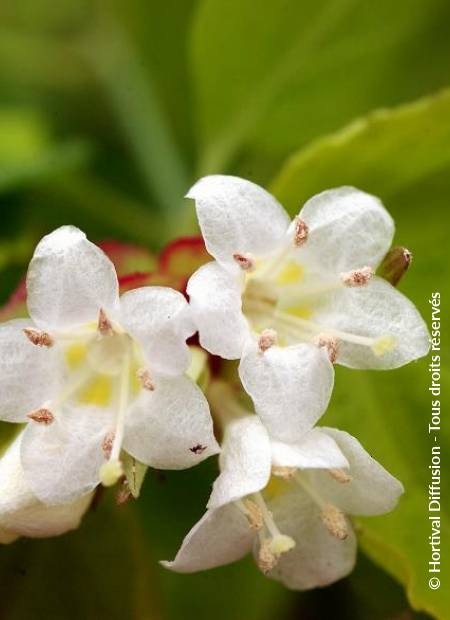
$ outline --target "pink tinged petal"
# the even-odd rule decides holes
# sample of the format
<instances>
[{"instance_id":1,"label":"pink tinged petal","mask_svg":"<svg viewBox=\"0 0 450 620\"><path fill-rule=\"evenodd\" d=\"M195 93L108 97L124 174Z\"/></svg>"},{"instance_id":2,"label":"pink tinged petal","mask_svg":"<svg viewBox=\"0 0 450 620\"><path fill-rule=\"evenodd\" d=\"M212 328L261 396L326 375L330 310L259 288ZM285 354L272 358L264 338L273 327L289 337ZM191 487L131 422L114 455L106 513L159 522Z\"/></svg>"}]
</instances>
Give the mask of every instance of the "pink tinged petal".
<instances>
[{"instance_id":1,"label":"pink tinged petal","mask_svg":"<svg viewBox=\"0 0 450 620\"><path fill-rule=\"evenodd\" d=\"M33 325L29 319L16 319L0 325L0 419L11 422L28 422L27 414L40 408L44 402L52 398L57 390L61 377L59 352L53 347L48 348L35 345L28 339L23 330Z\"/></svg>"},{"instance_id":2,"label":"pink tinged petal","mask_svg":"<svg viewBox=\"0 0 450 620\"><path fill-rule=\"evenodd\" d=\"M252 182L233 176L212 175L202 178L189 190L187 197L195 200L198 219L208 252L221 263L235 271L237 268L233 254L262 256L269 254L278 248L284 241L290 221L288 215L275 198L262 188Z\"/></svg>"},{"instance_id":3,"label":"pink tinged petal","mask_svg":"<svg viewBox=\"0 0 450 620\"><path fill-rule=\"evenodd\" d=\"M374 276L366 286L359 288L345 288L328 295L314 314L312 320L325 326L329 329L334 329L373 339L373 347L346 341L338 337L337 362L352 368L390 369L402 366L427 354L430 346L430 336L426 325L413 303L383 279Z\"/></svg>"},{"instance_id":4,"label":"pink tinged petal","mask_svg":"<svg viewBox=\"0 0 450 620\"><path fill-rule=\"evenodd\" d=\"M208 510L203 517L186 536L173 562L162 561L162 565L174 571L182 573L190 573L213 568L231 563L240 559L250 551L254 537L254 532L250 529L247 518L234 504L228 504L216 510Z\"/></svg>"},{"instance_id":5,"label":"pink tinged petal","mask_svg":"<svg viewBox=\"0 0 450 620\"><path fill-rule=\"evenodd\" d=\"M334 370L325 351L313 345L303 344L282 348L273 346L262 354L254 342L247 346L240 363L239 372L243 386L254 402L255 409L273 439L290 443L297 442L310 430L325 411L331 395L334 378Z\"/></svg>"},{"instance_id":6,"label":"pink tinged petal","mask_svg":"<svg viewBox=\"0 0 450 620\"><path fill-rule=\"evenodd\" d=\"M322 468L327 469L332 468L348 468L349 464L342 451L332 437L318 428L315 428L310 431L301 439L297 442L293 443L286 443L278 441L272 441L272 459L273 465L283 467L294 467L300 469Z\"/></svg>"},{"instance_id":7,"label":"pink tinged petal","mask_svg":"<svg viewBox=\"0 0 450 620\"><path fill-rule=\"evenodd\" d=\"M66 405L60 415L49 426L31 421L24 432L21 448L21 457L25 478L31 490L42 502L52 505L68 503L91 492L99 482L99 469L105 461L103 446L105 436L113 430L113 419L108 410L85 406Z\"/></svg>"},{"instance_id":8,"label":"pink tinged petal","mask_svg":"<svg viewBox=\"0 0 450 620\"><path fill-rule=\"evenodd\" d=\"M309 228L307 241L297 254L306 261L314 264L325 271L337 274L368 266L376 268L390 248L394 232L394 223L391 217L378 198L351 187L343 187L322 192L308 200L299 215Z\"/></svg>"},{"instance_id":9,"label":"pink tinged petal","mask_svg":"<svg viewBox=\"0 0 450 620\"><path fill-rule=\"evenodd\" d=\"M214 509L242 498L249 494L258 492L266 486L269 481L271 472L271 449L269 437L258 416L250 415L230 420L226 427L220 458L220 467L221 473L214 483L212 492L208 504L208 509Z\"/></svg>"},{"instance_id":10,"label":"pink tinged petal","mask_svg":"<svg viewBox=\"0 0 450 620\"><path fill-rule=\"evenodd\" d=\"M29 266L27 277L28 310L36 325L43 329L62 329L69 326L97 320L100 308L104 309L107 315L112 316L116 313L118 306L118 283L114 266L101 249L88 240L83 232L73 226L63 226L43 238L37 246Z\"/></svg>"},{"instance_id":11,"label":"pink tinged petal","mask_svg":"<svg viewBox=\"0 0 450 620\"><path fill-rule=\"evenodd\" d=\"M21 444L24 433L22 432L16 438L0 459L0 542L8 542L8 537L12 540L18 536L37 537L43 537L56 536L78 527L82 517L89 506L92 499L92 495L86 495L70 503L56 506L48 506L39 501L31 491L25 478L21 463Z\"/></svg>"},{"instance_id":12,"label":"pink tinged petal","mask_svg":"<svg viewBox=\"0 0 450 620\"><path fill-rule=\"evenodd\" d=\"M276 566L267 576L281 582L290 589L299 590L306 590L331 584L348 575L354 568L357 548L356 537L350 524L348 524L348 535L344 540L338 539L330 533L324 524L320 515L321 510L304 492L293 490L282 495L268 504L280 531L296 540L296 546L290 551L281 556ZM257 558L258 545L254 551Z\"/></svg>"},{"instance_id":13,"label":"pink tinged petal","mask_svg":"<svg viewBox=\"0 0 450 620\"><path fill-rule=\"evenodd\" d=\"M171 376L179 375L185 372L189 365L191 357L186 341L195 331L191 317L191 312L185 297L180 293L168 287L144 287L127 292L120 298L120 307L121 325L129 335L141 344L151 371Z\"/></svg>"},{"instance_id":14,"label":"pink tinged petal","mask_svg":"<svg viewBox=\"0 0 450 620\"><path fill-rule=\"evenodd\" d=\"M208 457L219 452L219 448L213 433L213 425L207 401L202 392L191 380L185 377L169 379L156 378L154 391L143 390L137 399L133 402L127 415L124 442L124 449L140 461L152 467L163 469L182 469L194 466Z\"/></svg>"},{"instance_id":15,"label":"pink tinged petal","mask_svg":"<svg viewBox=\"0 0 450 620\"><path fill-rule=\"evenodd\" d=\"M245 342L249 335L249 326L242 312L242 285L241 274L231 274L221 267L217 262L213 261L199 268L189 280L187 288L194 321L199 332L200 344L211 353L227 359L238 359L241 355Z\"/></svg>"},{"instance_id":16,"label":"pink tinged petal","mask_svg":"<svg viewBox=\"0 0 450 620\"><path fill-rule=\"evenodd\" d=\"M381 514L391 511L396 505L404 490L403 485L370 456L356 439L346 432L330 428L322 428L321 430L334 440L345 455L349 463L350 481L343 484L333 478L326 472L315 471L310 473L311 479L325 501L333 504L347 514L362 515L374 515Z\"/></svg>"}]
</instances>

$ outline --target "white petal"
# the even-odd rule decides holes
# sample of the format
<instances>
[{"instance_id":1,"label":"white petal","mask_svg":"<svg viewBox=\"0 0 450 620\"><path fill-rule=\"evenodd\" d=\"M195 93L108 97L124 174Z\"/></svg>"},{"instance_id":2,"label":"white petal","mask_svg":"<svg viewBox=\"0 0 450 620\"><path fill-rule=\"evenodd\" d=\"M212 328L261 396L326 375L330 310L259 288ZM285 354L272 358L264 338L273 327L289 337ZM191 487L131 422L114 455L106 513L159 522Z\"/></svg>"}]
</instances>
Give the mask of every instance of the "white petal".
<instances>
[{"instance_id":1,"label":"white petal","mask_svg":"<svg viewBox=\"0 0 450 620\"><path fill-rule=\"evenodd\" d=\"M309 229L308 241L299 249L299 254L326 271L338 273L369 266L376 268L391 246L394 230L394 222L378 198L351 187L343 187L322 192L308 200L300 212L300 216L306 223Z\"/></svg>"},{"instance_id":2,"label":"white petal","mask_svg":"<svg viewBox=\"0 0 450 620\"><path fill-rule=\"evenodd\" d=\"M113 418L108 411L93 407L67 405L59 416L48 426L32 421L25 430L21 448L21 457L26 480L32 491L42 502L52 505L67 503L91 492L99 482L99 470L105 459L102 444L106 435L113 430Z\"/></svg>"},{"instance_id":3,"label":"white petal","mask_svg":"<svg viewBox=\"0 0 450 620\"><path fill-rule=\"evenodd\" d=\"M270 434L274 439L290 443L298 441L310 430L325 411L331 395L334 377L333 367L324 351L310 344L302 344L283 348L274 346L262 354L253 341L245 350L239 368L239 372L244 388L252 398L257 412Z\"/></svg>"},{"instance_id":4,"label":"white petal","mask_svg":"<svg viewBox=\"0 0 450 620\"><path fill-rule=\"evenodd\" d=\"M101 249L89 241L83 232L73 226L63 226L43 238L36 248L27 273L27 302L30 315L40 328L55 329L97 320L100 307L111 316L116 312L118 305L118 282L114 266Z\"/></svg>"},{"instance_id":5,"label":"white petal","mask_svg":"<svg viewBox=\"0 0 450 620\"><path fill-rule=\"evenodd\" d=\"M349 464L346 458L334 440L329 436L318 428L314 428L305 435L302 439L295 443L288 443L277 441L272 441L272 460L274 465L286 467L295 467L300 469L321 468L348 468Z\"/></svg>"},{"instance_id":6,"label":"white petal","mask_svg":"<svg viewBox=\"0 0 450 620\"><path fill-rule=\"evenodd\" d=\"M201 390L189 379L185 377L170 379L156 379L155 390L151 392L143 390L141 394L132 404L127 416L124 444L124 449L137 459L150 466L161 469L184 469L197 464L209 456L219 452L219 447L214 437L212 419L209 412L209 406Z\"/></svg>"},{"instance_id":7,"label":"white petal","mask_svg":"<svg viewBox=\"0 0 450 620\"><path fill-rule=\"evenodd\" d=\"M240 559L250 551L255 533L250 528L246 517L233 503L222 507L217 510L208 510L203 517L186 536L173 562L161 562L165 567L180 573L189 573L209 569L231 563Z\"/></svg>"},{"instance_id":8,"label":"white petal","mask_svg":"<svg viewBox=\"0 0 450 620\"><path fill-rule=\"evenodd\" d=\"M275 198L262 188L252 182L233 176L214 175L202 178L189 190L187 197L195 199L198 219L208 252L220 262L232 268L236 268L233 254L251 254L257 256L267 255L283 243L290 221L285 211Z\"/></svg>"},{"instance_id":9,"label":"white petal","mask_svg":"<svg viewBox=\"0 0 450 620\"><path fill-rule=\"evenodd\" d=\"M241 355L246 340L249 334L249 326L242 312L241 274L231 274L221 267L217 262L213 261L199 268L190 279L187 286L187 292L189 296L194 320L198 329L201 345L211 353L227 359L238 359Z\"/></svg>"},{"instance_id":10,"label":"white petal","mask_svg":"<svg viewBox=\"0 0 450 620\"><path fill-rule=\"evenodd\" d=\"M33 495L25 479L20 458L20 449L23 433L22 431L9 447L0 460L0 542L4 543L9 542L19 536L38 537L44 537L55 536L78 527L81 519L92 499L92 495L87 495L71 503L57 506L46 506Z\"/></svg>"},{"instance_id":11,"label":"white petal","mask_svg":"<svg viewBox=\"0 0 450 620\"><path fill-rule=\"evenodd\" d=\"M191 357L189 348L186 344L186 339L194 333L195 329L192 322L188 303L182 294L170 288L154 286L138 288L124 294L120 299L121 313L121 326L142 345L151 370L170 376L174 376L184 373L188 368Z\"/></svg>"},{"instance_id":12,"label":"white petal","mask_svg":"<svg viewBox=\"0 0 450 620\"><path fill-rule=\"evenodd\" d=\"M344 541L336 538L327 530L320 517L320 510L305 493L297 491L288 492L269 503L269 507L280 530L284 534L292 537L296 543L295 548L281 556L277 565L268 576L282 582L286 586L291 589L302 590L326 586L348 575L352 570L355 564L357 543L352 527L348 523L348 536Z\"/></svg>"},{"instance_id":13,"label":"white petal","mask_svg":"<svg viewBox=\"0 0 450 620\"><path fill-rule=\"evenodd\" d=\"M12 422L23 422L28 421L27 414L41 407L43 403L54 395L61 378L58 351L53 347L49 348L36 346L30 342L23 332L24 328L33 327L33 323L28 319L16 319L0 325L0 419Z\"/></svg>"},{"instance_id":14,"label":"white petal","mask_svg":"<svg viewBox=\"0 0 450 620\"><path fill-rule=\"evenodd\" d=\"M321 429L335 440L346 457L350 465L349 472L352 481L345 483L341 483L335 480L325 472L316 471L310 473L311 478L325 500L335 505L347 514L364 515L372 515L381 514L393 510L404 490L402 484L388 472L368 454L357 440L346 432L329 428Z\"/></svg>"},{"instance_id":15,"label":"white petal","mask_svg":"<svg viewBox=\"0 0 450 620\"><path fill-rule=\"evenodd\" d=\"M373 277L366 286L354 288L345 288L329 295L327 299L313 317L313 321L324 325L324 332L327 327L375 339L386 337L393 338L392 348L382 354L376 355L369 346L347 342L343 340L339 343L337 361L346 366L354 368L390 369L399 367L427 354L430 345L428 329L416 308L405 296L381 278Z\"/></svg>"},{"instance_id":16,"label":"white petal","mask_svg":"<svg viewBox=\"0 0 450 620\"><path fill-rule=\"evenodd\" d=\"M226 428L220 456L220 466L221 472L213 486L213 490L208 503L208 508L213 509L259 491L265 487L270 479L271 469L271 449L269 437L258 416L252 415L233 419L228 423Z\"/></svg>"}]
</instances>

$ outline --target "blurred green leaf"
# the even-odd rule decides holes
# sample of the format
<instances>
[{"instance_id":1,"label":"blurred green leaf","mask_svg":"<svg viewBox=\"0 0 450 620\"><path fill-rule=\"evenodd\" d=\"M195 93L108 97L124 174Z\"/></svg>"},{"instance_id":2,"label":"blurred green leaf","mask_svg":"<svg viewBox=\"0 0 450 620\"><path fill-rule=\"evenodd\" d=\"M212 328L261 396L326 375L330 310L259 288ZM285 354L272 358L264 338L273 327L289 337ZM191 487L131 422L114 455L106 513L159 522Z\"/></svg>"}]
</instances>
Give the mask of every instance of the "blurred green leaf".
<instances>
[{"instance_id":1,"label":"blurred green leaf","mask_svg":"<svg viewBox=\"0 0 450 620\"><path fill-rule=\"evenodd\" d=\"M277 2L262 0L256 10L253 0L204 0L197 15L192 38L192 60L197 97L196 108L202 151L200 173L224 172L243 150L247 151L246 169L254 175L253 156L276 164L282 157L318 135L332 130L375 107L395 104L422 95L448 83L450 63L450 42L444 24L448 22L450 8L446 0L414 1L394 3L384 0L374 3L351 0L319 0L313 3L285 0Z\"/></svg>"},{"instance_id":2,"label":"blurred green leaf","mask_svg":"<svg viewBox=\"0 0 450 620\"><path fill-rule=\"evenodd\" d=\"M70 620L107 618L111 620L122 620L129 617L138 620L156 620L161 617L159 609L160 605L155 578L151 571L153 563L145 546L131 505L114 510L104 497L97 509L86 516L81 530L56 538L43 541L22 539L10 546L2 547L0 553L1 609L2 617L12 620Z\"/></svg>"},{"instance_id":3,"label":"blurred green leaf","mask_svg":"<svg viewBox=\"0 0 450 620\"><path fill-rule=\"evenodd\" d=\"M364 118L358 120L337 133L321 138L291 157L283 167L272 184L272 190L292 213L321 186L332 187L344 184L353 185L386 198L450 164L450 90L445 90L440 93L397 108L374 111Z\"/></svg>"},{"instance_id":4,"label":"blurred green leaf","mask_svg":"<svg viewBox=\"0 0 450 620\"><path fill-rule=\"evenodd\" d=\"M396 221L398 239L413 251L415 261L399 287L417 304L425 319L430 323L430 297L432 291L439 289L444 300L450 295L449 263L447 258L448 200L450 189L450 99L448 91L439 95L390 111L377 112L336 134L320 140L291 159L274 182L273 191L294 214L307 197L333 186L351 184L381 196ZM432 397L428 390L429 381L428 360L422 360L404 368L386 373L354 371L338 367L332 404L324 423L347 430L359 438L369 452L404 483L406 490L398 508L389 515L361 520L360 541L371 557L405 585L412 605L442 619L448 618L450 592L445 586L433 592L428 585L428 563L431 558L428 537L431 533L428 511L428 486L431 480L430 470L432 438L428 432ZM450 524L448 511L442 504L442 558L449 554ZM441 411L447 410L450 388L447 371L448 362L443 352ZM443 455L450 451L450 428L442 428L439 438ZM443 480L442 497L450 492L450 485ZM448 316L443 315L442 332L449 327Z\"/></svg>"}]
</instances>

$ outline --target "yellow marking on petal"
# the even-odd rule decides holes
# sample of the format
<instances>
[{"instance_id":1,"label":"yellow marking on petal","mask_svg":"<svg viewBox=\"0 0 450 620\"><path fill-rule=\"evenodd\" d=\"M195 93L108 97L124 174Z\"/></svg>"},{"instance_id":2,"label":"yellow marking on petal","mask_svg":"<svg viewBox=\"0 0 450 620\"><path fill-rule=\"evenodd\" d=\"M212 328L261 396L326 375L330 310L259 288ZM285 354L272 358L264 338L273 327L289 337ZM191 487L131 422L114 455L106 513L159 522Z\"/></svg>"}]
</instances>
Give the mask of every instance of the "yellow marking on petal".
<instances>
[{"instance_id":1,"label":"yellow marking on petal","mask_svg":"<svg viewBox=\"0 0 450 620\"><path fill-rule=\"evenodd\" d=\"M276 283L281 286L283 286L295 284L299 284L302 280L304 276L304 268L294 261L289 261L283 269L279 273L276 279Z\"/></svg>"},{"instance_id":2,"label":"yellow marking on petal","mask_svg":"<svg viewBox=\"0 0 450 620\"><path fill-rule=\"evenodd\" d=\"M74 370L80 367L82 363L86 361L87 353L87 345L84 343L76 343L67 347L65 351L65 358L69 369Z\"/></svg>"},{"instance_id":3,"label":"yellow marking on petal","mask_svg":"<svg viewBox=\"0 0 450 620\"><path fill-rule=\"evenodd\" d=\"M289 490L290 488L289 482L279 477L275 476L271 476L269 482L263 491L265 500L269 501L281 496Z\"/></svg>"},{"instance_id":4,"label":"yellow marking on petal","mask_svg":"<svg viewBox=\"0 0 450 620\"><path fill-rule=\"evenodd\" d=\"M376 356L380 357L387 353L392 351L396 345L396 339L392 336L386 335L380 337L375 341L371 347Z\"/></svg>"},{"instance_id":5,"label":"yellow marking on petal","mask_svg":"<svg viewBox=\"0 0 450 620\"><path fill-rule=\"evenodd\" d=\"M79 395L79 402L88 405L93 405L101 407L105 407L109 405L111 401L113 389L111 377L106 375L97 375Z\"/></svg>"},{"instance_id":6,"label":"yellow marking on petal","mask_svg":"<svg viewBox=\"0 0 450 620\"><path fill-rule=\"evenodd\" d=\"M309 319L312 315L312 311L310 307L304 304L299 305L291 306L283 310L285 312L296 317L305 319Z\"/></svg>"}]
</instances>

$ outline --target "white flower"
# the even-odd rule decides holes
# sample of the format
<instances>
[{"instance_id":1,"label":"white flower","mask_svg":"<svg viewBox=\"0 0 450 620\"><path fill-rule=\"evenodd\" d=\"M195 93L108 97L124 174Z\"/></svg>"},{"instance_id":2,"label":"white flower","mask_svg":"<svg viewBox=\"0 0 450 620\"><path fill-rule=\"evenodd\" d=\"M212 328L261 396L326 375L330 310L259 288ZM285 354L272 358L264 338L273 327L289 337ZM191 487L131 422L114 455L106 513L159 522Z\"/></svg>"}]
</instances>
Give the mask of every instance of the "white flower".
<instances>
[{"instance_id":1,"label":"white flower","mask_svg":"<svg viewBox=\"0 0 450 620\"><path fill-rule=\"evenodd\" d=\"M56 506L48 506L39 501L31 492L26 482L20 459L20 449L23 433L22 431L15 439L0 458L0 543L5 544L12 542L21 536L40 538L60 535L79 526L82 516L88 508L92 498L92 494L86 495L70 503Z\"/></svg>"},{"instance_id":2,"label":"white flower","mask_svg":"<svg viewBox=\"0 0 450 620\"><path fill-rule=\"evenodd\" d=\"M356 538L348 515L374 515L392 510L403 490L402 485L367 454L358 441L345 432L327 428L315 428L305 435L302 440L292 444L271 441L261 421L254 415L239 415L235 405L233 411L236 417L227 424L220 458L221 474L215 482L206 513L187 535L173 562L162 562L165 566L179 572L192 572L212 568L238 560L252 550L259 568L267 575L282 582L288 587L301 590L327 585L345 576L353 569L356 553Z\"/></svg>"},{"instance_id":3,"label":"white flower","mask_svg":"<svg viewBox=\"0 0 450 620\"><path fill-rule=\"evenodd\" d=\"M391 245L394 229L392 218L377 198L351 187L329 190L311 198L292 222L280 204L265 190L248 181L234 177L217 175L201 178L186 195L195 200L198 218L208 251L216 260L201 267L190 279L188 290L202 345L212 353L228 359L243 358L242 379L247 382L247 368L254 362L247 359L246 345L250 333L258 334L262 352L278 340L280 345L292 345L300 342L313 343L325 348L331 360L353 368L396 368L426 354L429 347L429 338L426 326L412 303L383 279L375 276L374 272Z\"/></svg>"},{"instance_id":4,"label":"white flower","mask_svg":"<svg viewBox=\"0 0 450 620\"><path fill-rule=\"evenodd\" d=\"M188 304L180 293L167 288L145 287L128 292L119 299L117 278L113 264L99 248L87 240L83 232L73 227L62 227L42 239L35 251L27 276L27 296L30 319L13 320L0 326L0 419L18 423L29 422L21 442L21 460L26 481L33 493L46 504L66 503L90 491L101 481L106 485L113 484L122 474L120 456L121 448L144 463L158 468L177 469L190 467L217 451L208 404L200 389L183 374L190 362L190 353L185 341L193 332Z\"/></svg>"}]
</instances>

